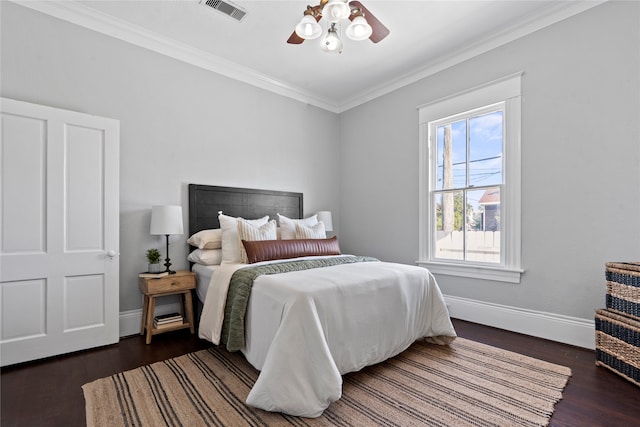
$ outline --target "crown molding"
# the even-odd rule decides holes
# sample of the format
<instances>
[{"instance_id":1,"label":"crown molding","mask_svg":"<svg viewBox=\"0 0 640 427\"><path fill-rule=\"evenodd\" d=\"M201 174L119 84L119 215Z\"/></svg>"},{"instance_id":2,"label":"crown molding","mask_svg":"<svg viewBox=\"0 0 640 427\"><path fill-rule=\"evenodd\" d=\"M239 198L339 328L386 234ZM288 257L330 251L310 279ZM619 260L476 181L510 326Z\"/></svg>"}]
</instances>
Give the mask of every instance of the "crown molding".
<instances>
[{"instance_id":1,"label":"crown molding","mask_svg":"<svg viewBox=\"0 0 640 427\"><path fill-rule=\"evenodd\" d=\"M335 113L339 111L336 103L305 90L288 84L254 70L188 45L112 16L74 1L46 1L10 0L17 4L74 24L190 64L216 73L269 91Z\"/></svg>"},{"instance_id":2,"label":"crown molding","mask_svg":"<svg viewBox=\"0 0 640 427\"><path fill-rule=\"evenodd\" d=\"M427 65L419 69L415 69L393 80L375 87L369 91L360 93L339 105L338 112L343 112L425 78L484 53L518 39L604 3L610 0L584 0L586 1L557 2L553 8L547 10L543 13L530 17L525 21L521 21L510 26L498 33L493 34L446 56L437 57Z\"/></svg>"},{"instance_id":3,"label":"crown molding","mask_svg":"<svg viewBox=\"0 0 640 427\"><path fill-rule=\"evenodd\" d=\"M254 70L127 22L74 1L46 1L12 0L12 2L48 15L153 51L213 72L334 113L341 113L420 80L481 54L604 3L609 0L592 0L559 2L551 9L506 28L502 31L448 55L434 59L426 66L412 70L402 76L338 102L320 96L302 88L294 86Z\"/></svg>"}]
</instances>

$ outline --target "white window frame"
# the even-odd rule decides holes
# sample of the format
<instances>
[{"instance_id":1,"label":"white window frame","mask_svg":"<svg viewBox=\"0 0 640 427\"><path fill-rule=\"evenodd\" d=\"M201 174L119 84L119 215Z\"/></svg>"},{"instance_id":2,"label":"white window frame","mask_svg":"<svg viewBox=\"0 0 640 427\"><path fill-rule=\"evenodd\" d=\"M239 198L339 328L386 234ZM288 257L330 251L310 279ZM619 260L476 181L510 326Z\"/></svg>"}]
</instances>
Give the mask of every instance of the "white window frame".
<instances>
[{"instance_id":1,"label":"white window frame","mask_svg":"<svg viewBox=\"0 0 640 427\"><path fill-rule=\"evenodd\" d=\"M521 94L521 83L522 73L517 73L433 102L419 106L420 167L419 172L419 255L418 264L429 269L432 273L514 283L520 283L521 274L525 271L521 267ZM501 264L474 263L469 261L436 259L431 237L435 228L435 216L431 198L432 180L436 178L432 170L435 153L435 135L431 139L429 133L430 123L500 102L505 102L505 116L504 120L505 136L503 156L503 174L504 185L501 194L501 216L505 220L501 224Z\"/></svg>"}]
</instances>

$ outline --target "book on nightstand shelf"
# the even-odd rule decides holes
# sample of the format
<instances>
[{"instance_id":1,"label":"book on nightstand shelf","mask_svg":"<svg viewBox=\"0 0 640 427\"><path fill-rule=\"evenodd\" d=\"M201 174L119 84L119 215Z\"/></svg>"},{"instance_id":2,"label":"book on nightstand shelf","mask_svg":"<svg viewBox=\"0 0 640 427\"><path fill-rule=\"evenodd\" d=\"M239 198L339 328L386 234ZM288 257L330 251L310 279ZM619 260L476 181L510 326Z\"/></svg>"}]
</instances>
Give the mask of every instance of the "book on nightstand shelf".
<instances>
[{"instance_id":1,"label":"book on nightstand shelf","mask_svg":"<svg viewBox=\"0 0 640 427\"><path fill-rule=\"evenodd\" d=\"M183 316L178 313L171 313L169 314L159 315L154 317L154 328L161 329L178 325L183 323Z\"/></svg>"},{"instance_id":2,"label":"book on nightstand shelf","mask_svg":"<svg viewBox=\"0 0 640 427\"><path fill-rule=\"evenodd\" d=\"M168 313L170 314L158 315L154 317L154 322L160 323L168 323L173 322L178 320L182 321L183 320L183 316L181 314L177 313Z\"/></svg>"},{"instance_id":3,"label":"book on nightstand shelf","mask_svg":"<svg viewBox=\"0 0 640 427\"><path fill-rule=\"evenodd\" d=\"M172 327L180 325L184 324L183 323L182 319L179 320L166 323L158 324L157 325L154 321L154 329L163 329Z\"/></svg>"},{"instance_id":4,"label":"book on nightstand shelf","mask_svg":"<svg viewBox=\"0 0 640 427\"><path fill-rule=\"evenodd\" d=\"M164 277L169 275L169 272L163 271L165 272L155 273L145 272L139 273L139 277L142 278L159 278Z\"/></svg>"}]
</instances>

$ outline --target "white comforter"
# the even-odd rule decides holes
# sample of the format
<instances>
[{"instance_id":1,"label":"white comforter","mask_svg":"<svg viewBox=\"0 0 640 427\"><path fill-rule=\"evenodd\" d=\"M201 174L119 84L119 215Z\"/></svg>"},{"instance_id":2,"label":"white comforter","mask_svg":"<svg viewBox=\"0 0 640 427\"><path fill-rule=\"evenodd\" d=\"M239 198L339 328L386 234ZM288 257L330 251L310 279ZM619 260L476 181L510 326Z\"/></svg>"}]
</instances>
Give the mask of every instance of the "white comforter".
<instances>
[{"instance_id":1,"label":"white comforter","mask_svg":"<svg viewBox=\"0 0 640 427\"><path fill-rule=\"evenodd\" d=\"M247 404L267 410L308 417L318 417L333 401L340 399L342 387L341 375L387 359L403 351L417 339L425 337L439 344L446 344L456 336L441 293L432 275L425 268L385 262L362 262L258 277L254 283L246 317L246 348L242 350L248 360L261 372L247 399ZM229 265L215 270L205 301L198 336L218 344L229 280L233 272L244 265Z\"/></svg>"}]
</instances>

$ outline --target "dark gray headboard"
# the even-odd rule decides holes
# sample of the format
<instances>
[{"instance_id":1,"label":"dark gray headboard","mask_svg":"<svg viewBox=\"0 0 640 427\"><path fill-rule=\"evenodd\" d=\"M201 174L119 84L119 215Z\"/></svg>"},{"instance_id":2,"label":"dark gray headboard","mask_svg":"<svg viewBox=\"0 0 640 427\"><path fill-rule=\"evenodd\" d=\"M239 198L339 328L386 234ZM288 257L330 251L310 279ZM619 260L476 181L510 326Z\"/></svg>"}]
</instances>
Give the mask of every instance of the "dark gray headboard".
<instances>
[{"instance_id":1,"label":"dark gray headboard","mask_svg":"<svg viewBox=\"0 0 640 427\"><path fill-rule=\"evenodd\" d=\"M221 211L226 215L251 219L257 218L269 215L271 219L277 219L277 212L290 218L303 218L303 194L299 193L253 189L189 184L189 235L205 229L219 228L218 212Z\"/></svg>"}]
</instances>

